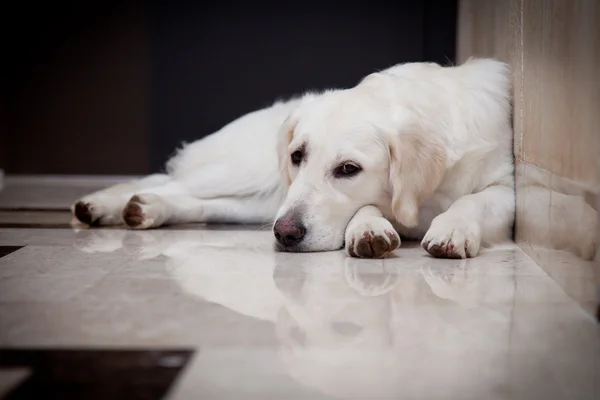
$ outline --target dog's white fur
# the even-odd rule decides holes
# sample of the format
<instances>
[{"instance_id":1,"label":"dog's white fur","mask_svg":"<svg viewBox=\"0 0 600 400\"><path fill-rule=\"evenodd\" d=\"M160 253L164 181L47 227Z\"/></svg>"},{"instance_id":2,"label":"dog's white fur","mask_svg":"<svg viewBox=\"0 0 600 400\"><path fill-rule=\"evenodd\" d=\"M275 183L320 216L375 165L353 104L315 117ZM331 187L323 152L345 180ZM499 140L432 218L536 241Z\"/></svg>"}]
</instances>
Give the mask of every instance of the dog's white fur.
<instances>
[{"instance_id":1,"label":"dog's white fur","mask_svg":"<svg viewBox=\"0 0 600 400\"><path fill-rule=\"evenodd\" d=\"M444 67L430 63L401 64L368 76L354 88L313 93L245 115L214 134L184 147L168 162L166 175L154 175L140 181L119 185L87 196L80 200L90 216L89 220L104 225L120 223L123 219L135 228L142 229L177 223L204 222L264 223L281 218L295 218L307 229L304 239L289 251L337 250L345 244L350 255L361 257L379 257L395 249L399 242L398 233L406 238L422 239L423 247L435 257L474 257L482 246L502 242L510 237L515 207L509 70L506 64L493 60L471 60L460 66ZM336 177L333 170L348 161L363 169L352 178ZM301 146L306 151L299 166L291 165L290 155Z\"/></svg>"}]
</instances>

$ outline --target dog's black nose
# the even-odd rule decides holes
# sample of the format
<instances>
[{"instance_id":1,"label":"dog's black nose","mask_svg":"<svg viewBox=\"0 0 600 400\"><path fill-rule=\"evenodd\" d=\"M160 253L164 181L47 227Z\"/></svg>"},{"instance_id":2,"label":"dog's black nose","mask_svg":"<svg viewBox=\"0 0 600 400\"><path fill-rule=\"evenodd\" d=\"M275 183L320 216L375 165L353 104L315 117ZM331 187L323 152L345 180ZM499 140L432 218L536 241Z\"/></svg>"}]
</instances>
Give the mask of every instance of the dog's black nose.
<instances>
[{"instance_id":1,"label":"dog's black nose","mask_svg":"<svg viewBox=\"0 0 600 400\"><path fill-rule=\"evenodd\" d=\"M305 235L306 231L305 227L298 220L286 219L282 218L282 219L276 221L273 229L276 240L282 245L286 247L290 247L296 245L302 241Z\"/></svg>"}]
</instances>

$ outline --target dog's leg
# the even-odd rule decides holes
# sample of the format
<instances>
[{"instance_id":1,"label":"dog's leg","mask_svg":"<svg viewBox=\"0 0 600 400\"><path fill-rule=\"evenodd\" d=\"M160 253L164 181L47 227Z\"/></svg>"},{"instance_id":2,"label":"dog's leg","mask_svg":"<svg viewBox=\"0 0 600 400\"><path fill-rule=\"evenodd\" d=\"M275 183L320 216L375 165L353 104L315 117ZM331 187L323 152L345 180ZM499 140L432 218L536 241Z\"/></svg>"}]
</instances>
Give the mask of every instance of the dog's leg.
<instances>
[{"instance_id":1,"label":"dog's leg","mask_svg":"<svg viewBox=\"0 0 600 400\"><path fill-rule=\"evenodd\" d=\"M361 208L353 217L350 221L346 229L345 236L345 248L348 254L353 257L364 258L380 258L396 249L400 244L400 238L390 222L382 216L381 212L377 207L369 205Z\"/></svg>"},{"instance_id":2,"label":"dog's leg","mask_svg":"<svg viewBox=\"0 0 600 400\"><path fill-rule=\"evenodd\" d=\"M200 199L184 194L165 194L159 187L159 190L150 190L134 195L124 208L122 213L125 223L133 229L145 229L154 228L164 225L192 223L209 223L213 222L236 223L267 223L272 221L277 211L278 202L260 197L232 197L209 199Z\"/></svg>"},{"instance_id":3,"label":"dog's leg","mask_svg":"<svg viewBox=\"0 0 600 400\"><path fill-rule=\"evenodd\" d=\"M481 244L492 245L509 239L514 220L515 206L515 195L513 187L496 185L488 187L480 192L463 196L454 202L448 210L434 218L429 229L422 240L422 247L429 253L435 257L444 258L464 258L475 257L479 252Z\"/></svg>"},{"instance_id":4,"label":"dog's leg","mask_svg":"<svg viewBox=\"0 0 600 400\"><path fill-rule=\"evenodd\" d=\"M172 180L170 176L163 174L154 174L140 180L118 184L102 190L87 195L75 202L71 208L74 215L81 222L88 225L116 225L122 223L121 212L128 200L138 191L147 188L165 185Z\"/></svg>"}]
</instances>

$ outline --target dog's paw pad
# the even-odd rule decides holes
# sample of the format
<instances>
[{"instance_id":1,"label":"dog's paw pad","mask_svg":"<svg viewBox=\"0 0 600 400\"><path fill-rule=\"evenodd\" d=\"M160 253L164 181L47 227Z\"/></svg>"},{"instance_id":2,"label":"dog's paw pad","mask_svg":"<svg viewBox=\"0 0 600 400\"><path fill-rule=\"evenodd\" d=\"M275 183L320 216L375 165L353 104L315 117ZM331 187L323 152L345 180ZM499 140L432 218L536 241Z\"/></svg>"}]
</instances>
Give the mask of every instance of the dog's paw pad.
<instances>
[{"instance_id":1,"label":"dog's paw pad","mask_svg":"<svg viewBox=\"0 0 600 400\"><path fill-rule=\"evenodd\" d=\"M122 214L123 221L131 228L136 229L146 229L156 227L162 225L166 219L166 208L163 200L157 195L146 194L144 195L134 195L125 206L123 209Z\"/></svg>"},{"instance_id":2,"label":"dog's paw pad","mask_svg":"<svg viewBox=\"0 0 600 400\"><path fill-rule=\"evenodd\" d=\"M133 227L137 227L143 223L144 215L140 203L135 203L133 199L128 202L124 208L123 213L123 219L128 226Z\"/></svg>"},{"instance_id":3,"label":"dog's paw pad","mask_svg":"<svg viewBox=\"0 0 600 400\"><path fill-rule=\"evenodd\" d=\"M82 201L80 201L75 204L74 209L74 214L77 219L81 222L88 225L92 225L94 222L93 216L91 208L91 205Z\"/></svg>"},{"instance_id":4,"label":"dog's paw pad","mask_svg":"<svg viewBox=\"0 0 600 400\"><path fill-rule=\"evenodd\" d=\"M139 195L135 195L128 201L131 202L141 204L147 204L145 200Z\"/></svg>"},{"instance_id":5,"label":"dog's paw pad","mask_svg":"<svg viewBox=\"0 0 600 400\"><path fill-rule=\"evenodd\" d=\"M458 259L462 258L461 254L455 247L454 243L451 241L448 243L443 242L434 244L430 244L430 242L426 242L423 246L423 248L436 258L443 258ZM469 256L467 251L467 256Z\"/></svg>"},{"instance_id":6,"label":"dog's paw pad","mask_svg":"<svg viewBox=\"0 0 600 400\"><path fill-rule=\"evenodd\" d=\"M99 224L100 218L100 211L92 203L83 201L77 201L72 208L73 214L78 221L89 226L95 226Z\"/></svg>"}]
</instances>

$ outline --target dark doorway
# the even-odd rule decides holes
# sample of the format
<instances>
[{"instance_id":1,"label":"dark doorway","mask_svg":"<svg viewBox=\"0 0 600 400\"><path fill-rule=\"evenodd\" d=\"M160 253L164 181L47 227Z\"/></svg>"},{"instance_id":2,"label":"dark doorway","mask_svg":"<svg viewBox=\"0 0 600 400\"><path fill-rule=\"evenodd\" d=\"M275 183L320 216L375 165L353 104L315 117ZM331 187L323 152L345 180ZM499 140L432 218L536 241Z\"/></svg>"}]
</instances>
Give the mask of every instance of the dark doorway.
<instances>
[{"instance_id":1,"label":"dark doorway","mask_svg":"<svg viewBox=\"0 0 600 400\"><path fill-rule=\"evenodd\" d=\"M13 174L143 174L159 170L178 144L208 135L239 116L305 90L353 86L364 75L400 62L421 61L454 62L457 0L363 1L342 3L308 2L267 5L241 1L197 2L159 0L147 3L107 1L101 7L89 2L60 2L33 8L22 6L7 13L21 29L11 33L5 73L1 81L0 126L0 167Z\"/></svg>"},{"instance_id":2,"label":"dark doorway","mask_svg":"<svg viewBox=\"0 0 600 400\"><path fill-rule=\"evenodd\" d=\"M156 3L153 9L152 56L153 67L152 152L151 163L153 169L159 169L181 140L191 141L211 133L230 121L250 111L269 105L277 98L285 98L306 90L353 86L365 75L401 62L426 60L446 63L455 59L456 2L444 0L414 1L390 2L364 1L330 4L321 2L260 5L251 2L233 1L202 3L163 1Z\"/></svg>"}]
</instances>

